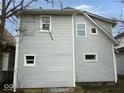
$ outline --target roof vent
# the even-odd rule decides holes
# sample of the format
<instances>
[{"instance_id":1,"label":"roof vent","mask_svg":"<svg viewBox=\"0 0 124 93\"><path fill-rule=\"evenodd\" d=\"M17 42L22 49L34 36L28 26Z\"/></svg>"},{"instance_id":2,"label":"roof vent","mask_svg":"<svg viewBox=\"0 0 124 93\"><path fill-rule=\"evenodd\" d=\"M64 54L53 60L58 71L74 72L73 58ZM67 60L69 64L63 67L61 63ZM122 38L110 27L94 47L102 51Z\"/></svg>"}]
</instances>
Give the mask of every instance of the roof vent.
<instances>
[{"instance_id":1,"label":"roof vent","mask_svg":"<svg viewBox=\"0 0 124 93\"><path fill-rule=\"evenodd\" d=\"M70 7L66 7L63 9L75 9L71 7Z\"/></svg>"}]
</instances>

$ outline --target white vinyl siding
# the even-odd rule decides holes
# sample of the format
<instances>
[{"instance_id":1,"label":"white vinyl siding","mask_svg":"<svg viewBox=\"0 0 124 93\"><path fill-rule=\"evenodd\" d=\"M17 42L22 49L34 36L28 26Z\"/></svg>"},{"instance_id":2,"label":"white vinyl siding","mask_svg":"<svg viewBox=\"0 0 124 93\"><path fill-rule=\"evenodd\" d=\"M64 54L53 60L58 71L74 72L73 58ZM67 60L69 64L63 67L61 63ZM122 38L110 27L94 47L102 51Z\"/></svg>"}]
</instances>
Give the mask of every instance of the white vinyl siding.
<instances>
[{"instance_id":1,"label":"white vinyl siding","mask_svg":"<svg viewBox=\"0 0 124 93\"><path fill-rule=\"evenodd\" d=\"M20 81L22 78L24 74L25 76L20 86L19 87L17 82L17 87L22 88L30 88L47 87L45 88L52 87L74 87L74 82L73 65L73 50L72 27L72 16L62 16L54 15L50 16L51 18L51 30L53 37L54 40L51 40L51 39L48 32L43 32L43 33L38 30L35 31L33 30L39 28L41 24L40 22L41 20L41 16L37 15L39 16L24 17L22 20L23 24L24 22L28 28L26 33L34 31L34 32L32 36L24 36L24 38L22 42L20 42L19 49L20 53L19 51L18 73L18 77L19 76L18 80ZM24 66L23 59L24 61L24 54L36 54L36 62L34 67L28 66ZM30 24L25 22L25 20L29 20ZM56 79L57 77L57 81Z\"/></svg>"},{"instance_id":2,"label":"white vinyl siding","mask_svg":"<svg viewBox=\"0 0 124 93\"><path fill-rule=\"evenodd\" d=\"M106 36L101 30L97 28L98 32L98 35L91 35L90 30L91 27L95 27L97 26L90 21L89 20L88 21L86 17L81 15L77 15L75 18L76 23L81 22L85 22L86 24L86 34L87 38L83 38L75 37L75 53L76 75L76 81L79 82L104 82L113 81L115 80L114 71L114 67L112 51L112 44L113 44ZM84 61L84 53L88 54L91 53L96 53L97 55L97 61ZM108 24L108 23L104 25L99 22L99 26L100 25L105 28L108 29L106 25ZM93 19L94 21L94 18Z\"/></svg>"}]
</instances>

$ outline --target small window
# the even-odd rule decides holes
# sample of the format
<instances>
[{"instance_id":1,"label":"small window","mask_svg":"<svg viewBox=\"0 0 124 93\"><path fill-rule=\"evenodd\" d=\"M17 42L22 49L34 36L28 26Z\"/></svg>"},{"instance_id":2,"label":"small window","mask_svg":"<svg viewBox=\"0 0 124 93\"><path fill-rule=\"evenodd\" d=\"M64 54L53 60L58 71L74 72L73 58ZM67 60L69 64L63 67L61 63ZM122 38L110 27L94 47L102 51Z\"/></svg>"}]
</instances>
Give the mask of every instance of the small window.
<instances>
[{"instance_id":1,"label":"small window","mask_svg":"<svg viewBox=\"0 0 124 93\"><path fill-rule=\"evenodd\" d=\"M97 35L97 28L93 27L91 29L91 34L95 35L96 33Z\"/></svg>"},{"instance_id":2,"label":"small window","mask_svg":"<svg viewBox=\"0 0 124 93\"><path fill-rule=\"evenodd\" d=\"M86 36L86 25L83 23L77 23L76 32L77 32L77 36Z\"/></svg>"},{"instance_id":3,"label":"small window","mask_svg":"<svg viewBox=\"0 0 124 93\"><path fill-rule=\"evenodd\" d=\"M24 66L35 66L36 55L34 54L25 54L24 57Z\"/></svg>"},{"instance_id":4,"label":"small window","mask_svg":"<svg viewBox=\"0 0 124 93\"><path fill-rule=\"evenodd\" d=\"M42 22L41 27L43 32L47 32L50 31L50 16L42 16L41 24Z\"/></svg>"},{"instance_id":5,"label":"small window","mask_svg":"<svg viewBox=\"0 0 124 93\"><path fill-rule=\"evenodd\" d=\"M7 52L3 52L3 53L2 57L3 55L2 62L2 71L9 71L9 68L8 67L10 62L8 61L10 61L9 56L10 58L10 54Z\"/></svg>"},{"instance_id":6,"label":"small window","mask_svg":"<svg viewBox=\"0 0 124 93\"><path fill-rule=\"evenodd\" d=\"M88 54L84 54L84 60L87 61L97 61L97 54L93 53L95 54L91 53L89 54L88 52Z\"/></svg>"}]
</instances>

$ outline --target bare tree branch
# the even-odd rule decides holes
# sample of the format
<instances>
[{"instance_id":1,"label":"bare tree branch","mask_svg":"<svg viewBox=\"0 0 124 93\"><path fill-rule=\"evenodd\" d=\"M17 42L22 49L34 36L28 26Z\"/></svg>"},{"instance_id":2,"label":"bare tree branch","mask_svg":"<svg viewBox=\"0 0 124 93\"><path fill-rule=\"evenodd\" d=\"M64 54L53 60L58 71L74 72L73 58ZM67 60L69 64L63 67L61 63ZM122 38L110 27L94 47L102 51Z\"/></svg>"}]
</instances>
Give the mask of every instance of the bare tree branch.
<instances>
[{"instance_id":1,"label":"bare tree branch","mask_svg":"<svg viewBox=\"0 0 124 93\"><path fill-rule=\"evenodd\" d=\"M8 11L6 14L7 15L11 12L12 12L19 7L24 3L24 0L22 0L18 5Z\"/></svg>"},{"instance_id":2,"label":"bare tree branch","mask_svg":"<svg viewBox=\"0 0 124 93\"><path fill-rule=\"evenodd\" d=\"M23 2L22 2L18 5L6 13L6 18L8 18L22 10L28 7L29 6L31 6L29 5L36 1L38 0L31 0L31 1L26 4L26 5L20 7L22 8L18 9L17 9L19 6L23 4ZM23 0L23 1L24 1L25 0Z\"/></svg>"},{"instance_id":3,"label":"bare tree branch","mask_svg":"<svg viewBox=\"0 0 124 93\"><path fill-rule=\"evenodd\" d=\"M6 6L6 10L7 10L9 6L13 0L9 0Z\"/></svg>"},{"instance_id":4,"label":"bare tree branch","mask_svg":"<svg viewBox=\"0 0 124 93\"><path fill-rule=\"evenodd\" d=\"M33 2L37 1L39 0L1 0L2 2L2 9L0 9L1 15L0 16L1 24L2 28L0 29L1 33L0 34L0 38L3 38L4 35L3 34L5 27L6 19L10 19L9 18L11 19L14 15L20 11L23 11L21 10L25 9L30 6ZM44 1L48 3L52 4L52 8L55 4L54 0L42 0L40 1ZM59 2L60 7L61 5L61 10L63 6L61 1L59 0L58 0ZM52 40L53 40L52 35L52 33L49 33L49 35L50 35ZM12 23L15 21L11 21Z\"/></svg>"}]
</instances>

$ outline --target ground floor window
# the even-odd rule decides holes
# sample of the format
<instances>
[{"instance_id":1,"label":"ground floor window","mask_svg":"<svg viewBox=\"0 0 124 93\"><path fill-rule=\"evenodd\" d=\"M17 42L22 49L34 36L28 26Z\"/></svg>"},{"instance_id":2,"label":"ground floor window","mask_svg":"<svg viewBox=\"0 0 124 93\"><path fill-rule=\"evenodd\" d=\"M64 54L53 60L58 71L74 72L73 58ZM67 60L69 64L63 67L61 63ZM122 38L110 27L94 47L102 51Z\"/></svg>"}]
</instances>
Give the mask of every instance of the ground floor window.
<instances>
[{"instance_id":1,"label":"ground floor window","mask_svg":"<svg viewBox=\"0 0 124 93\"><path fill-rule=\"evenodd\" d=\"M24 66L35 66L36 56L35 54L24 54Z\"/></svg>"}]
</instances>

